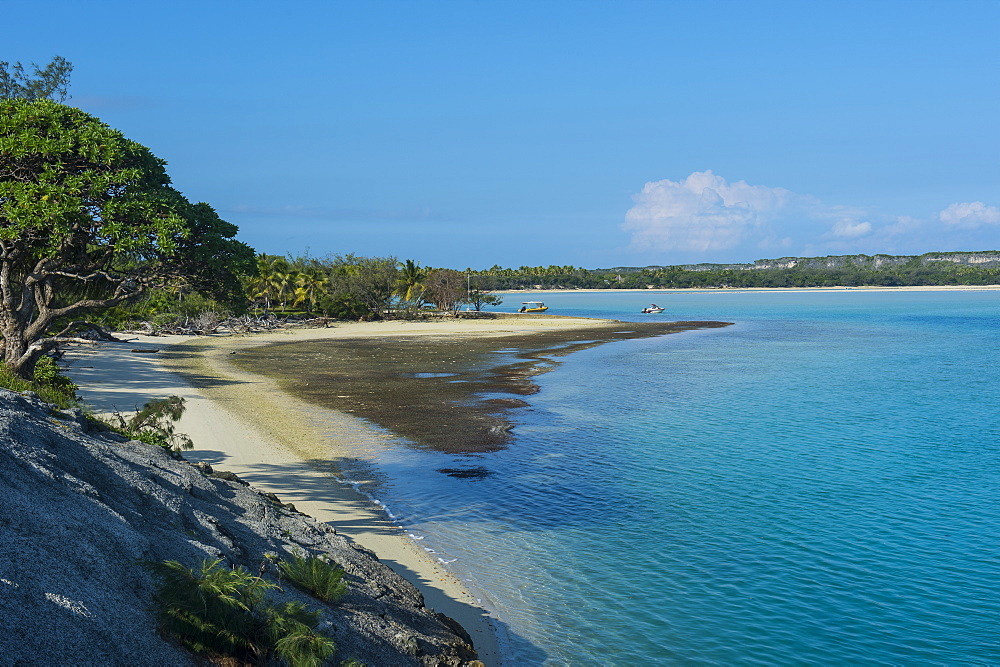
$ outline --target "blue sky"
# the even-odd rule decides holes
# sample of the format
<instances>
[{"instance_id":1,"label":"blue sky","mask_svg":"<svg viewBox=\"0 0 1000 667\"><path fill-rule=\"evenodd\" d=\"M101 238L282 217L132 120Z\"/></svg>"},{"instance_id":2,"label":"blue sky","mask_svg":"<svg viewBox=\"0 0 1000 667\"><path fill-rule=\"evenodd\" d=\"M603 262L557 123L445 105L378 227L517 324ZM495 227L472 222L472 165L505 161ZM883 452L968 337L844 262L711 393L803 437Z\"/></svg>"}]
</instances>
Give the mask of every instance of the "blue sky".
<instances>
[{"instance_id":1,"label":"blue sky","mask_svg":"<svg viewBox=\"0 0 1000 667\"><path fill-rule=\"evenodd\" d=\"M567 264L586 267L744 261L784 256L1000 249L1000 1L696 1L260 2L0 1L5 28L0 60L46 63L57 53L74 63L70 103L92 113L165 159L174 184L191 200L209 202L258 250L271 253L391 255L432 266L473 267Z\"/></svg>"}]
</instances>

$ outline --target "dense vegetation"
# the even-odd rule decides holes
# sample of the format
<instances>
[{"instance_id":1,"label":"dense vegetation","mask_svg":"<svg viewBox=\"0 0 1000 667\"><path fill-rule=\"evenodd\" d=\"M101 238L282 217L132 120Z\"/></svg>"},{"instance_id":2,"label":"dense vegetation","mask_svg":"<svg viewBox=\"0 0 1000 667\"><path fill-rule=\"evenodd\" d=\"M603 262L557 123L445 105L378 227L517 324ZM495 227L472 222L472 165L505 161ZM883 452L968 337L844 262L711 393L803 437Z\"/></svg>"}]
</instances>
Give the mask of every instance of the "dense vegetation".
<instances>
[{"instance_id":1,"label":"dense vegetation","mask_svg":"<svg viewBox=\"0 0 1000 667\"><path fill-rule=\"evenodd\" d=\"M129 308L112 311L104 323L119 327L124 319L152 320L188 317L212 308L229 313L251 312L258 316L315 317L374 320L389 317L417 317L429 308L450 312L465 306L477 310L502 303L498 290L545 289L749 288L1000 284L1000 253L930 253L919 256L858 255L817 258L787 258L757 261L753 264L626 267L592 270L570 266L469 269L423 268L412 259L401 263L392 257L364 257L345 255L322 258L258 255L252 270L239 274L243 289L242 296L232 292L225 302L192 289L183 296L177 287L156 290Z\"/></svg>"},{"instance_id":2,"label":"dense vegetation","mask_svg":"<svg viewBox=\"0 0 1000 667\"><path fill-rule=\"evenodd\" d=\"M130 303L104 312L97 321L109 328L129 327L145 320L161 327L180 318L191 320L208 311L219 313L218 321L227 316L249 314L257 318L281 317L306 318L320 317L347 320L375 320L388 317L414 318L430 310L454 311L467 304L476 310L488 305L497 305L503 300L486 288L495 282L484 277L448 269L422 267L410 259L400 263L395 257L364 257L353 255L339 255L326 258L280 256L259 254L254 263L236 274L240 289L228 292L224 298L192 285L190 281L176 281L149 291L141 298Z\"/></svg>"},{"instance_id":3,"label":"dense vegetation","mask_svg":"<svg viewBox=\"0 0 1000 667\"><path fill-rule=\"evenodd\" d=\"M158 599L161 627L169 634L177 638L191 651L204 655L216 664L286 664L301 667L324 664L336 649L332 639L316 630L320 619L320 611L310 611L305 605L295 602L278 604L268 600L266 594L277 586L243 568L225 568L220 559L205 560L197 571L176 561L148 564L161 580Z\"/></svg>"},{"instance_id":4,"label":"dense vegetation","mask_svg":"<svg viewBox=\"0 0 1000 667\"><path fill-rule=\"evenodd\" d=\"M234 239L236 227L221 220L206 203L192 204L171 186L163 160L87 113L49 100L0 99L0 333L3 339L3 359L12 374L31 380L35 365L44 354L94 326L84 318L88 313L126 303L157 287L181 288L187 286L218 299L232 298L240 286L234 272L252 262L253 250Z\"/></svg>"},{"instance_id":5,"label":"dense vegetation","mask_svg":"<svg viewBox=\"0 0 1000 667\"><path fill-rule=\"evenodd\" d=\"M590 270L574 266L522 267L515 269L496 267L471 273L494 289L567 288L616 289L675 288L759 288L861 286L979 285L1000 284L1000 252L957 253L929 253L918 256L856 255L819 258L784 258L777 260L759 260L753 264L733 265L696 265L629 267Z\"/></svg>"}]
</instances>

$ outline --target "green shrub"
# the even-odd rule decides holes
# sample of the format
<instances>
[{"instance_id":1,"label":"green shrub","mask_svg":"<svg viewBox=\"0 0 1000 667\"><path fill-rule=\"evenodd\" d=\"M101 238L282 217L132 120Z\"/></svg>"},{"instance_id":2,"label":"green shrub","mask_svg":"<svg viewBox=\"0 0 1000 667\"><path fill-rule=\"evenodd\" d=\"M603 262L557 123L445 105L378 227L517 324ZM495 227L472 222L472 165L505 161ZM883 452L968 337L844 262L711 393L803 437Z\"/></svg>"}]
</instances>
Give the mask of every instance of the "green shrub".
<instances>
[{"instance_id":1,"label":"green shrub","mask_svg":"<svg viewBox=\"0 0 1000 667\"><path fill-rule=\"evenodd\" d=\"M246 310L245 304L223 303L196 292L188 292L182 295L176 292L163 289L153 289L141 299L102 311L97 321L106 328L116 330L138 328L144 323L150 323L156 326L163 326L187 318L196 318L206 312L218 313L223 318L235 313L240 314Z\"/></svg>"},{"instance_id":2,"label":"green shrub","mask_svg":"<svg viewBox=\"0 0 1000 667\"><path fill-rule=\"evenodd\" d=\"M43 400L64 409L77 406L79 400L76 394L78 386L62 374L56 363L51 357L44 356L39 359L35 369L32 381L25 380L12 373L5 364L0 363L0 386L15 392L33 391Z\"/></svg>"},{"instance_id":3,"label":"green shrub","mask_svg":"<svg viewBox=\"0 0 1000 667\"><path fill-rule=\"evenodd\" d=\"M4 364L0 364L0 386L9 390L19 392L34 391L35 387L34 383L23 379L14 374L10 371L9 367Z\"/></svg>"},{"instance_id":4,"label":"green shrub","mask_svg":"<svg viewBox=\"0 0 1000 667\"><path fill-rule=\"evenodd\" d=\"M53 387L57 387L62 388L70 393L75 392L79 387L69 378L62 374L58 366L53 358L47 355L39 358L33 372L33 380L37 383L49 385Z\"/></svg>"},{"instance_id":5,"label":"green shrub","mask_svg":"<svg viewBox=\"0 0 1000 667\"><path fill-rule=\"evenodd\" d=\"M312 667L321 664L335 652L334 640L316 632L320 612L310 612L300 603L287 603L275 607L266 600L266 592L277 587L242 568L224 569L220 559L206 559L197 572L175 561L148 564L162 581L157 596L162 630L176 637L191 651L212 657L226 657L256 664L268 664L271 657L283 660L294 667Z\"/></svg>"},{"instance_id":6,"label":"green shrub","mask_svg":"<svg viewBox=\"0 0 1000 667\"><path fill-rule=\"evenodd\" d=\"M293 555L291 560L283 560L278 563L281 573L286 577L297 587L313 595L324 602L336 602L346 594L347 586L344 580L344 570L335 562L326 558L309 555Z\"/></svg>"},{"instance_id":7,"label":"green shrub","mask_svg":"<svg viewBox=\"0 0 1000 667\"><path fill-rule=\"evenodd\" d=\"M174 424L182 415L185 409L185 400L177 396L171 396L164 399L152 400L148 402L132 416L127 418L116 411L113 416L113 428L126 437L162 447L176 458L180 458L180 451L192 449L194 444L186 434L176 432Z\"/></svg>"},{"instance_id":8,"label":"green shrub","mask_svg":"<svg viewBox=\"0 0 1000 667\"><path fill-rule=\"evenodd\" d=\"M241 657L258 653L260 648L253 642L258 631L259 622L254 613L266 590L274 585L254 576L242 568L227 570L221 567L221 559L203 561L200 571L196 572L175 561L152 564L153 571L163 579L157 596L160 604L159 619L163 630L181 640L188 649L197 653L227 655Z\"/></svg>"},{"instance_id":9,"label":"green shrub","mask_svg":"<svg viewBox=\"0 0 1000 667\"><path fill-rule=\"evenodd\" d=\"M269 609L269 637L273 645L274 653L294 667L309 667L320 664L335 652L335 644L331 639L314 631L319 621L320 612L309 612L303 603L289 602L279 607Z\"/></svg>"}]
</instances>

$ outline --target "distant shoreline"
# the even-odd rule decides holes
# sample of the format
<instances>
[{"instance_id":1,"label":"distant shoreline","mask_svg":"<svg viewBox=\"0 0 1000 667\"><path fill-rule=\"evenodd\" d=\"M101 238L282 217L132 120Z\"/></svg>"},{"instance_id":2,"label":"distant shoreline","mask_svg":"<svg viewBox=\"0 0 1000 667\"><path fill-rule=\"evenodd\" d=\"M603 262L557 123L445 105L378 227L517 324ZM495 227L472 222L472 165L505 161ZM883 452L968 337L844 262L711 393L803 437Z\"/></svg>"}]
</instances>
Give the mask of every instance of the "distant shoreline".
<instances>
[{"instance_id":1,"label":"distant shoreline","mask_svg":"<svg viewBox=\"0 0 1000 667\"><path fill-rule=\"evenodd\" d=\"M942 285L938 286L842 286L820 287L769 287L757 288L753 287L739 288L720 287L716 288L654 288L650 289L632 288L613 289L615 288L545 289L496 290L496 293L506 295L556 293L621 293L632 292L649 294L666 293L699 293L768 292L831 292L854 291L985 291L1000 290L1000 285Z\"/></svg>"}]
</instances>

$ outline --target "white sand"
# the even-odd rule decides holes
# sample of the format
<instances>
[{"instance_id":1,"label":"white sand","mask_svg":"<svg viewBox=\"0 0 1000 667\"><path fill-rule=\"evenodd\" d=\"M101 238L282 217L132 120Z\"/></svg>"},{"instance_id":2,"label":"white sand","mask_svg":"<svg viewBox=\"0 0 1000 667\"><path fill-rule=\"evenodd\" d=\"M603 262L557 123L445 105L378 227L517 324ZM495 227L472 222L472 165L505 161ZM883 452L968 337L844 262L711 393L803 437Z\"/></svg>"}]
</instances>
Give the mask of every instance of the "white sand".
<instances>
[{"instance_id":1,"label":"white sand","mask_svg":"<svg viewBox=\"0 0 1000 667\"><path fill-rule=\"evenodd\" d=\"M293 329L251 336L169 337L123 336L131 342L79 347L67 352L68 375L81 385L80 393L89 407L98 412L130 412L149 400L177 394L186 400L186 411L177 428L190 436L196 447L184 457L236 473L257 488L277 494L285 502L293 502L298 509L332 525L357 544L375 552L380 560L420 588L428 606L459 621L472 637L481 659L488 665L500 664L495 634L487 614L462 583L390 521L384 512L352 487L334 481L340 472L322 464L369 444L375 449L386 436L362 421L344 413L316 408L284 393L271 380L236 369L229 362L230 352L275 342L363 336L426 335L434 337L477 336L583 326L603 321L533 315L494 320L455 320L424 322L347 323L324 329ZM193 387L177 371L197 377ZM132 350L162 350L155 354Z\"/></svg>"}]
</instances>

